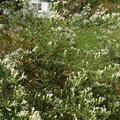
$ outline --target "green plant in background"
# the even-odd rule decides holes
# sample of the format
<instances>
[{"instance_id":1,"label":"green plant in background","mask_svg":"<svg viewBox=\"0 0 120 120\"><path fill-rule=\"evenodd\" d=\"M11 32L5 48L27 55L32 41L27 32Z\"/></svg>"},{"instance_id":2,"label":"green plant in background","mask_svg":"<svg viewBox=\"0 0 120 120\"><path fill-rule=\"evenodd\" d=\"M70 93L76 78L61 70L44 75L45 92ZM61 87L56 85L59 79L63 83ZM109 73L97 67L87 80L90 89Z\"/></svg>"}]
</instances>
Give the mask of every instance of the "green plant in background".
<instances>
[{"instance_id":1,"label":"green plant in background","mask_svg":"<svg viewBox=\"0 0 120 120\"><path fill-rule=\"evenodd\" d=\"M61 15L55 11L52 11L49 18L44 17L38 18L29 8L14 12L9 13L8 17L3 20L3 28L0 29L0 93L0 119L2 120L6 119L19 120L92 120L120 120L120 87L119 76L120 78L119 63L120 47L118 34L120 25L120 17L119 13L108 13L101 5L92 15L90 5L86 5L80 13L75 13L68 17Z\"/></svg>"}]
</instances>

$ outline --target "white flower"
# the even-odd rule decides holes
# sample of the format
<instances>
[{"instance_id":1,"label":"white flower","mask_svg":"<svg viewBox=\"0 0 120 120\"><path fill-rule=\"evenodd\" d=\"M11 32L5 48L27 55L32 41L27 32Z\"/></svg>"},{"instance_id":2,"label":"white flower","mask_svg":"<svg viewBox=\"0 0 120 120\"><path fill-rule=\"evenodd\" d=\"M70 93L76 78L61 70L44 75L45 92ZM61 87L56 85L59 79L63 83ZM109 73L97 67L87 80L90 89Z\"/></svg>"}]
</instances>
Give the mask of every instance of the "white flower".
<instances>
[{"instance_id":1,"label":"white flower","mask_svg":"<svg viewBox=\"0 0 120 120\"><path fill-rule=\"evenodd\" d=\"M11 74L14 74L15 73L15 69L13 68L11 68Z\"/></svg>"},{"instance_id":2,"label":"white flower","mask_svg":"<svg viewBox=\"0 0 120 120\"><path fill-rule=\"evenodd\" d=\"M60 30L58 31L62 30L62 27L57 27L57 30Z\"/></svg>"},{"instance_id":3,"label":"white flower","mask_svg":"<svg viewBox=\"0 0 120 120\"><path fill-rule=\"evenodd\" d=\"M4 64L8 63L10 61L9 58L5 58L3 61Z\"/></svg>"},{"instance_id":4,"label":"white flower","mask_svg":"<svg viewBox=\"0 0 120 120\"><path fill-rule=\"evenodd\" d=\"M32 51L34 52L39 48L37 44L33 49Z\"/></svg>"},{"instance_id":5,"label":"white flower","mask_svg":"<svg viewBox=\"0 0 120 120\"><path fill-rule=\"evenodd\" d=\"M90 22L89 20L85 19L83 21L84 26L85 25Z\"/></svg>"},{"instance_id":6,"label":"white flower","mask_svg":"<svg viewBox=\"0 0 120 120\"><path fill-rule=\"evenodd\" d=\"M28 102L24 99L23 99L21 104L26 104Z\"/></svg>"},{"instance_id":7,"label":"white flower","mask_svg":"<svg viewBox=\"0 0 120 120\"><path fill-rule=\"evenodd\" d=\"M17 104L16 100L14 100L11 105L14 106L18 105Z\"/></svg>"},{"instance_id":8,"label":"white flower","mask_svg":"<svg viewBox=\"0 0 120 120\"><path fill-rule=\"evenodd\" d=\"M28 78L27 77L24 72L23 72L20 78L19 79L19 80L24 79Z\"/></svg>"},{"instance_id":9,"label":"white flower","mask_svg":"<svg viewBox=\"0 0 120 120\"><path fill-rule=\"evenodd\" d=\"M30 120L41 120L41 118L39 112L40 111L35 111L31 117L30 115Z\"/></svg>"},{"instance_id":10,"label":"white flower","mask_svg":"<svg viewBox=\"0 0 120 120\"><path fill-rule=\"evenodd\" d=\"M97 72L95 72L99 75L102 75L104 71L105 70L97 70Z\"/></svg>"},{"instance_id":11,"label":"white flower","mask_svg":"<svg viewBox=\"0 0 120 120\"><path fill-rule=\"evenodd\" d=\"M3 24L0 24L0 29L1 29L5 26Z\"/></svg>"},{"instance_id":12,"label":"white flower","mask_svg":"<svg viewBox=\"0 0 120 120\"><path fill-rule=\"evenodd\" d=\"M115 77L120 77L120 71L115 74L117 76Z\"/></svg>"},{"instance_id":13,"label":"white flower","mask_svg":"<svg viewBox=\"0 0 120 120\"><path fill-rule=\"evenodd\" d=\"M48 97L52 97L54 95L52 93L48 93L47 96Z\"/></svg>"},{"instance_id":14,"label":"white flower","mask_svg":"<svg viewBox=\"0 0 120 120\"><path fill-rule=\"evenodd\" d=\"M64 4L66 4L68 2L64 0L64 1L61 2Z\"/></svg>"},{"instance_id":15,"label":"white flower","mask_svg":"<svg viewBox=\"0 0 120 120\"><path fill-rule=\"evenodd\" d=\"M74 120L78 120L77 116L75 115L77 114L72 115L74 116Z\"/></svg>"},{"instance_id":16,"label":"white flower","mask_svg":"<svg viewBox=\"0 0 120 120\"><path fill-rule=\"evenodd\" d=\"M65 48L64 53L64 57L66 54L67 50Z\"/></svg>"},{"instance_id":17,"label":"white flower","mask_svg":"<svg viewBox=\"0 0 120 120\"><path fill-rule=\"evenodd\" d=\"M108 34L112 34L114 32L112 30L108 29L107 32Z\"/></svg>"},{"instance_id":18,"label":"white flower","mask_svg":"<svg viewBox=\"0 0 120 120\"><path fill-rule=\"evenodd\" d=\"M4 66L8 69L12 68L11 67L11 64L9 62L8 64Z\"/></svg>"},{"instance_id":19,"label":"white flower","mask_svg":"<svg viewBox=\"0 0 120 120\"><path fill-rule=\"evenodd\" d=\"M106 49L101 49L101 52L103 55L107 55L109 51L108 48L104 48Z\"/></svg>"},{"instance_id":20,"label":"white flower","mask_svg":"<svg viewBox=\"0 0 120 120\"><path fill-rule=\"evenodd\" d=\"M16 78L19 74L18 70L16 70L13 75L13 78Z\"/></svg>"},{"instance_id":21,"label":"white flower","mask_svg":"<svg viewBox=\"0 0 120 120\"><path fill-rule=\"evenodd\" d=\"M48 46L51 46L52 45L52 41L49 41L48 44Z\"/></svg>"},{"instance_id":22,"label":"white flower","mask_svg":"<svg viewBox=\"0 0 120 120\"><path fill-rule=\"evenodd\" d=\"M106 112L108 110L104 107L101 107L101 112Z\"/></svg>"},{"instance_id":23,"label":"white flower","mask_svg":"<svg viewBox=\"0 0 120 120\"><path fill-rule=\"evenodd\" d=\"M111 14L112 18L116 17L120 15L119 13L113 13Z\"/></svg>"},{"instance_id":24,"label":"white flower","mask_svg":"<svg viewBox=\"0 0 120 120\"><path fill-rule=\"evenodd\" d=\"M24 110L21 111L16 115L20 117L23 116L27 116L28 115L28 111Z\"/></svg>"}]
</instances>

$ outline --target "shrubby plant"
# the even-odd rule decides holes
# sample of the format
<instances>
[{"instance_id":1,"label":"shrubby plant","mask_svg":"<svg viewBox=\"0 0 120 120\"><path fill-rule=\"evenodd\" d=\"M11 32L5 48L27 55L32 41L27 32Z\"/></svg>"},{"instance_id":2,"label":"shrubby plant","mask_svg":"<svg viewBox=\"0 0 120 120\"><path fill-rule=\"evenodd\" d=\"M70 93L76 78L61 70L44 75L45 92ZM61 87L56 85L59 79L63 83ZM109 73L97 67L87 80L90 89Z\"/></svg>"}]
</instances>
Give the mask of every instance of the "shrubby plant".
<instances>
[{"instance_id":1,"label":"shrubby plant","mask_svg":"<svg viewBox=\"0 0 120 120\"><path fill-rule=\"evenodd\" d=\"M31 10L22 9L13 13L9 13L8 17L3 20L4 25L1 30L0 36L2 40L0 44L0 54L1 52L0 59L0 116L1 120L7 119L8 120L58 120L112 120L114 119L119 120L120 106L120 88L119 79L120 75L119 68L120 67L119 62L119 43L117 39L113 39L111 36L114 32L114 30L119 29L119 13L115 13L109 14L100 6L98 10L92 15L90 5L86 5L81 12L70 17L66 18L66 16L61 15L54 11L52 12L50 17L37 18ZM95 29L96 39L98 43L95 47L90 49L90 50L78 48L77 41L80 41L77 37L77 32L88 28Z\"/></svg>"},{"instance_id":2,"label":"shrubby plant","mask_svg":"<svg viewBox=\"0 0 120 120\"><path fill-rule=\"evenodd\" d=\"M111 106L115 110L117 111L119 107L119 99L114 97L114 101L113 98L113 94L116 94L114 89L113 89L111 85L103 84L104 83L94 82L93 84L90 88L83 85L84 77L84 75L78 72L78 75L74 75L74 72L71 76L66 82L66 85L62 88L60 89L53 86L55 85L50 85L50 83L44 79L39 85L39 88L29 89L27 85L27 79L28 79L26 75L18 73L16 76L12 76L13 71L13 67L8 67L9 63L11 66L12 64L9 60L5 58L1 63L1 71L6 72L5 70L7 70L9 74L4 77L1 78L1 94L7 93L7 96L4 96L1 100L1 118L3 119L7 118L8 119L40 119L72 119L102 119L108 119L111 114L112 118L111 109L112 111ZM45 86L48 82L50 87L52 88L48 88L48 84L45 88ZM34 83L30 83L31 88ZM116 103L117 104L112 104L111 105L112 101ZM104 90L103 94L100 90ZM24 82L25 80L26 84L24 84L23 80ZM17 71L15 70L14 70L15 73ZM27 54L29 54L28 51ZM8 79L5 78L10 78ZM30 81L33 82L35 81ZM9 89L8 87L9 84ZM110 99L110 104L109 102Z\"/></svg>"}]
</instances>

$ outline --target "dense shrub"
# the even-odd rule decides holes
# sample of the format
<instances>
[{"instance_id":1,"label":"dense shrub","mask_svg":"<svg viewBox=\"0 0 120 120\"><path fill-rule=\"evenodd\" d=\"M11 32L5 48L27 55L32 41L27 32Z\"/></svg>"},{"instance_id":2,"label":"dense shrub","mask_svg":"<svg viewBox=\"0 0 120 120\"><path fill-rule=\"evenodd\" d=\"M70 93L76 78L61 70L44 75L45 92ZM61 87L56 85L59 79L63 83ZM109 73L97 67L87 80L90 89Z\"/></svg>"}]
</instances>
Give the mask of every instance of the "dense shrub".
<instances>
[{"instance_id":1,"label":"dense shrub","mask_svg":"<svg viewBox=\"0 0 120 120\"><path fill-rule=\"evenodd\" d=\"M92 14L91 13L90 5L86 5L79 14L75 14L70 17L66 18L66 16L61 15L54 11L51 14L49 18L44 17L38 18L30 9L26 8L19 11L9 13L8 16L3 19L3 28L0 29L0 38L1 36L0 45L0 108L0 119L15 120L67 120L114 120L120 120L120 86L119 79L120 75L119 66L119 54L120 56L119 47L120 49L119 39L114 39L112 35L116 29L119 29L120 25L119 13L114 13L110 14L100 6L96 12ZM78 43L81 38L77 35L78 31L83 32L89 28L90 30L95 29L96 39L98 43L94 48L89 49L84 49L78 48ZM90 33L86 34L88 42L90 38Z\"/></svg>"}]
</instances>

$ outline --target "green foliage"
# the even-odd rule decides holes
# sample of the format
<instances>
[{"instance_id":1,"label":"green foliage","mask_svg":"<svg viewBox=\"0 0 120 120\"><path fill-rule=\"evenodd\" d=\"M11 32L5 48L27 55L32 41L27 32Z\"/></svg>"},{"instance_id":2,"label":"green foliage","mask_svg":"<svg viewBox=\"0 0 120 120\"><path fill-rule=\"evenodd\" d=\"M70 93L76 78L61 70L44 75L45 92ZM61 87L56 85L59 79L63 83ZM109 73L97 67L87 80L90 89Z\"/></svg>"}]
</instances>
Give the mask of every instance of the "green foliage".
<instances>
[{"instance_id":1,"label":"green foliage","mask_svg":"<svg viewBox=\"0 0 120 120\"><path fill-rule=\"evenodd\" d=\"M76 13L80 13L85 5L87 4L86 0L80 0L82 1L78 0L65 0L61 1L57 0L59 1L53 3L52 5L52 9L56 10L60 15L67 17L69 17L69 15Z\"/></svg>"},{"instance_id":2,"label":"green foliage","mask_svg":"<svg viewBox=\"0 0 120 120\"><path fill-rule=\"evenodd\" d=\"M53 120L120 120L120 84L119 80L120 74L119 67L119 59L120 51L119 36L117 38L114 32L120 29L120 17L119 13L115 13L109 14L101 5L95 13L91 14L90 5L86 5L80 13L68 17L61 15L55 11L51 12L50 18L42 17L38 18L30 9L26 8L13 12L9 13L9 15L3 19L3 28L0 28L0 73L0 119L4 120ZM90 40L94 43L90 48L89 45ZM92 41L96 40L96 43Z\"/></svg>"}]
</instances>

